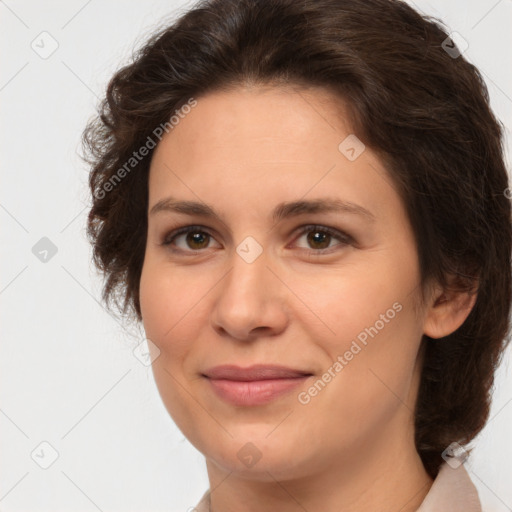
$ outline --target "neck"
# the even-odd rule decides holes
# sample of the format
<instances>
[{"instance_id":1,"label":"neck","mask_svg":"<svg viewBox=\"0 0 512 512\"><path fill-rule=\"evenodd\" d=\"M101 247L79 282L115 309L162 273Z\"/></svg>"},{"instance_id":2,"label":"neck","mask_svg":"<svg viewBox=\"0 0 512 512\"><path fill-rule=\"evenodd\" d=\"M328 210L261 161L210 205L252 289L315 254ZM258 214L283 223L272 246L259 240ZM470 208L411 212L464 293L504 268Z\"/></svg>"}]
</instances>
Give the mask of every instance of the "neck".
<instances>
[{"instance_id":1,"label":"neck","mask_svg":"<svg viewBox=\"0 0 512 512\"><path fill-rule=\"evenodd\" d=\"M334 458L323 465L324 470L302 475L293 475L289 478L272 475L272 468L266 468L254 478L224 470L207 458L207 467L211 493L211 512L260 512L264 510L278 510L282 512L296 512L300 510L330 512L358 512L375 509L381 512L415 512L427 494L433 482L427 473L415 448L412 427L407 435L379 436L380 442L353 448L354 453Z\"/></svg>"}]
</instances>

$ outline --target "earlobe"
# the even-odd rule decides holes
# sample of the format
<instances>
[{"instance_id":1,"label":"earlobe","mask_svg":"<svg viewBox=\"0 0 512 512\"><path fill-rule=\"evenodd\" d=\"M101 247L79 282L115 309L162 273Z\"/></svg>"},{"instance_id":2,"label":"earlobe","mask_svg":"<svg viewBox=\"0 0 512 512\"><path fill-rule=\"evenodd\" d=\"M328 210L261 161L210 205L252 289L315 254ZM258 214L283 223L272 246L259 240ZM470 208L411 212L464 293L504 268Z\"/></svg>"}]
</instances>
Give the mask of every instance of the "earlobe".
<instances>
[{"instance_id":1,"label":"earlobe","mask_svg":"<svg viewBox=\"0 0 512 512\"><path fill-rule=\"evenodd\" d=\"M424 334L435 339L447 336L457 330L464 322L469 315L476 302L477 296L477 291L466 291L444 290L440 291L438 289L426 311L424 325Z\"/></svg>"}]
</instances>

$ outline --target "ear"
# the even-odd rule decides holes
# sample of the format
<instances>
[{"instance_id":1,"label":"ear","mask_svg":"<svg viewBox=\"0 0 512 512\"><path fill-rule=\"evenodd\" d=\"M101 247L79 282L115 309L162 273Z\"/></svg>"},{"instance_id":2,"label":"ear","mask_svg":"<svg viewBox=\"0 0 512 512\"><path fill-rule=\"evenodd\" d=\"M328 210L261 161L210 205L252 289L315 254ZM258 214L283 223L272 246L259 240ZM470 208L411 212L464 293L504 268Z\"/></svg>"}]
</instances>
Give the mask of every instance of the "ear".
<instances>
[{"instance_id":1,"label":"ear","mask_svg":"<svg viewBox=\"0 0 512 512\"><path fill-rule=\"evenodd\" d=\"M474 288L470 291L456 291L450 288L443 289L438 285L435 286L435 290L432 294L426 310L424 322L424 334L432 338L442 338L456 331L464 322L470 313L476 301L477 296L478 282L476 282Z\"/></svg>"}]
</instances>

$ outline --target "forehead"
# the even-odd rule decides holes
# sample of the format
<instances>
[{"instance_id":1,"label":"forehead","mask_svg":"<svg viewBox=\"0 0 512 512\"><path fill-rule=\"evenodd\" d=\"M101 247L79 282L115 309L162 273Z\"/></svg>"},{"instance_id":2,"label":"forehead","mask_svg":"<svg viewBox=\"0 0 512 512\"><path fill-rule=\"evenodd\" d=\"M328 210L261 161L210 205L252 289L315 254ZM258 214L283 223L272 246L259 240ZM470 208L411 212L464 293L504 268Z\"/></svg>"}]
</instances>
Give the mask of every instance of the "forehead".
<instances>
[{"instance_id":1,"label":"forehead","mask_svg":"<svg viewBox=\"0 0 512 512\"><path fill-rule=\"evenodd\" d=\"M308 194L318 197L324 195L343 195L345 199L356 203L370 200L377 210L387 196L379 189L390 184L382 162L366 147L357 159L349 160L340 148L341 143L353 136L346 114L346 108L342 101L328 90L314 88L302 89L287 87L251 87L211 93L196 100L197 104L162 138L152 158L150 176L150 207L167 194L197 201L199 197L209 204L221 199L226 207L230 204L261 209L263 200L276 204L284 200L296 200Z\"/></svg>"},{"instance_id":2,"label":"forehead","mask_svg":"<svg viewBox=\"0 0 512 512\"><path fill-rule=\"evenodd\" d=\"M179 121L163 139L175 139L169 142L171 146L185 144L192 152L188 157L200 156L206 151L221 150L247 157L265 150L264 156L278 155L284 153L290 154L294 145L301 148L300 154L307 154L309 149L319 148L319 144L325 149L330 148L335 154L340 136L351 132L347 122L342 100L325 90L319 88L301 89L292 86L282 87L255 86L237 88L227 91L216 91L197 98L197 105L181 116ZM164 142L158 146L166 146Z\"/></svg>"}]
</instances>

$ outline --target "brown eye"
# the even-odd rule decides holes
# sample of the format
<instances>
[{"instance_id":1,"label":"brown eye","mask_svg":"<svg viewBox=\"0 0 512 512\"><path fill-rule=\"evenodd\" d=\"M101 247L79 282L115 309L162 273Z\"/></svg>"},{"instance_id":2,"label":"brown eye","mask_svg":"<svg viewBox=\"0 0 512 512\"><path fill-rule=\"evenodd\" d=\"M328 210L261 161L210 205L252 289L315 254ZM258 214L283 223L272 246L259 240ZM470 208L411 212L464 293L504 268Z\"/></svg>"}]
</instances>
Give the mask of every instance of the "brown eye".
<instances>
[{"instance_id":1,"label":"brown eye","mask_svg":"<svg viewBox=\"0 0 512 512\"><path fill-rule=\"evenodd\" d=\"M328 247L331 236L330 234L317 230L308 232L307 237L308 243L312 244L314 248L319 249L323 249Z\"/></svg>"},{"instance_id":2,"label":"brown eye","mask_svg":"<svg viewBox=\"0 0 512 512\"><path fill-rule=\"evenodd\" d=\"M209 243L213 238L209 233L205 231L199 226L187 226L174 231L167 235L161 245L170 247L170 249L176 252L189 252L200 251L208 248Z\"/></svg>"},{"instance_id":3,"label":"brown eye","mask_svg":"<svg viewBox=\"0 0 512 512\"><path fill-rule=\"evenodd\" d=\"M303 248L307 250L310 249L308 253L315 254L322 254L324 250L330 249L339 246L343 247L353 242L353 238L350 236L340 231L324 226L319 226L314 225L310 226L305 226L302 230L297 240L299 240L306 234L306 242L308 246ZM331 245L332 240L338 240L339 243Z\"/></svg>"},{"instance_id":4,"label":"brown eye","mask_svg":"<svg viewBox=\"0 0 512 512\"><path fill-rule=\"evenodd\" d=\"M203 232L190 232L186 234L185 239L190 248L195 249L200 249L205 248L205 241L208 246L209 235Z\"/></svg>"}]
</instances>

